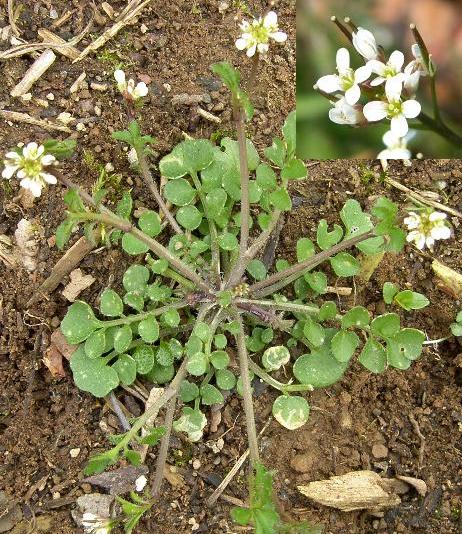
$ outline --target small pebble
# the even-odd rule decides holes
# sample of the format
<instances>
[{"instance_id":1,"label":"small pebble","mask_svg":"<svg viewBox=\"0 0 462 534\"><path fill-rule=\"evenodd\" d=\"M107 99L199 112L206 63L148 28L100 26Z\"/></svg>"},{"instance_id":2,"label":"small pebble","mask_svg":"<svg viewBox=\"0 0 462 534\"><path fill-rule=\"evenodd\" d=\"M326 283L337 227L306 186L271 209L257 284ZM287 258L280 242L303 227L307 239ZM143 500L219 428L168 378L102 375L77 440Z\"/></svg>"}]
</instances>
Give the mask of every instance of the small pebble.
<instances>
[{"instance_id":1,"label":"small pebble","mask_svg":"<svg viewBox=\"0 0 462 534\"><path fill-rule=\"evenodd\" d=\"M192 464L193 468L193 469L198 470L201 466L201 462L197 459L195 459Z\"/></svg>"},{"instance_id":2,"label":"small pebble","mask_svg":"<svg viewBox=\"0 0 462 534\"><path fill-rule=\"evenodd\" d=\"M47 94L46 97L48 100L53 101L55 99L55 95L51 92Z\"/></svg>"},{"instance_id":3,"label":"small pebble","mask_svg":"<svg viewBox=\"0 0 462 534\"><path fill-rule=\"evenodd\" d=\"M377 459L385 458L388 456L388 452L389 452L387 447L381 443L375 443L372 447L372 455Z\"/></svg>"},{"instance_id":4,"label":"small pebble","mask_svg":"<svg viewBox=\"0 0 462 534\"><path fill-rule=\"evenodd\" d=\"M86 127L82 122L78 122L76 126L76 130L82 132L86 131Z\"/></svg>"},{"instance_id":5,"label":"small pebble","mask_svg":"<svg viewBox=\"0 0 462 534\"><path fill-rule=\"evenodd\" d=\"M74 448L70 450L70 456L73 458L77 458L79 456L81 449L79 448Z\"/></svg>"}]
</instances>

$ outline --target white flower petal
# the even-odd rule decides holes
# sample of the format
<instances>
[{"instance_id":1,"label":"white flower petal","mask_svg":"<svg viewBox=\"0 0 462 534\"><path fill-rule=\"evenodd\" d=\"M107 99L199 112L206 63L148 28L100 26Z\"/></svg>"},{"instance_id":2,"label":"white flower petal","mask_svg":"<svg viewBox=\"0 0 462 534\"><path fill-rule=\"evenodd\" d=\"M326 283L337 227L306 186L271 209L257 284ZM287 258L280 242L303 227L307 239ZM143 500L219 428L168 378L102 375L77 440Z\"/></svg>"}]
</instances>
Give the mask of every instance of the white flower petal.
<instances>
[{"instance_id":1,"label":"white flower petal","mask_svg":"<svg viewBox=\"0 0 462 534\"><path fill-rule=\"evenodd\" d=\"M255 54L257 47L258 46L254 45L249 48L248 49L246 55L249 57L253 57Z\"/></svg>"},{"instance_id":2,"label":"white flower petal","mask_svg":"<svg viewBox=\"0 0 462 534\"><path fill-rule=\"evenodd\" d=\"M22 157L21 155L16 152L12 151L5 153L5 159L9 159L15 161L13 162L19 161Z\"/></svg>"},{"instance_id":3,"label":"white flower petal","mask_svg":"<svg viewBox=\"0 0 462 534\"><path fill-rule=\"evenodd\" d=\"M408 132L408 125L406 117L402 114L394 116L391 120L391 132L398 137L404 137Z\"/></svg>"},{"instance_id":4,"label":"white flower petal","mask_svg":"<svg viewBox=\"0 0 462 534\"><path fill-rule=\"evenodd\" d=\"M46 183L53 184L53 185L57 183L57 179L54 175L42 172L41 174L40 172L40 176Z\"/></svg>"},{"instance_id":5,"label":"white flower petal","mask_svg":"<svg viewBox=\"0 0 462 534\"><path fill-rule=\"evenodd\" d=\"M353 44L356 50L365 58L369 60L377 58L378 54L378 50L375 38L373 34L369 31L363 28L359 27L357 32L353 32L352 37Z\"/></svg>"},{"instance_id":6,"label":"white flower petal","mask_svg":"<svg viewBox=\"0 0 462 534\"><path fill-rule=\"evenodd\" d=\"M17 175L18 179L22 179L26 177L27 176L25 170L21 168L17 171Z\"/></svg>"},{"instance_id":7,"label":"white flower petal","mask_svg":"<svg viewBox=\"0 0 462 534\"><path fill-rule=\"evenodd\" d=\"M395 77L387 79L385 87L385 92L388 100L391 102L399 100L401 98L402 86L402 79L398 77Z\"/></svg>"},{"instance_id":8,"label":"white flower petal","mask_svg":"<svg viewBox=\"0 0 462 534\"><path fill-rule=\"evenodd\" d=\"M336 63L337 69L340 74L344 73L349 69L350 65L350 58L349 51L345 48L341 48L337 51L336 58Z\"/></svg>"},{"instance_id":9,"label":"white flower petal","mask_svg":"<svg viewBox=\"0 0 462 534\"><path fill-rule=\"evenodd\" d=\"M386 66L383 62L376 60L369 60L367 63L371 70L373 72L380 75L384 75L386 70Z\"/></svg>"},{"instance_id":10,"label":"white flower petal","mask_svg":"<svg viewBox=\"0 0 462 534\"><path fill-rule=\"evenodd\" d=\"M432 250L435 242L435 239L431 236L427 236L425 239L425 243L430 250ZM425 247L421 247L422 249Z\"/></svg>"},{"instance_id":11,"label":"white flower petal","mask_svg":"<svg viewBox=\"0 0 462 534\"><path fill-rule=\"evenodd\" d=\"M43 145L39 145L41 146L38 146L36 153L37 158L41 156L44 152L45 151L45 147Z\"/></svg>"},{"instance_id":12,"label":"white flower petal","mask_svg":"<svg viewBox=\"0 0 462 534\"><path fill-rule=\"evenodd\" d=\"M43 166L47 166L53 164L56 160L56 158L51 154L46 154L41 158L41 162Z\"/></svg>"},{"instance_id":13,"label":"white flower petal","mask_svg":"<svg viewBox=\"0 0 462 534\"><path fill-rule=\"evenodd\" d=\"M279 43L282 43L286 41L288 37L286 33L281 31L276 32L270 33L270 37L274 40Z\"/></svg>"},{"instance_id":14,"label":"white flower petal","mask_svg":"<svg viewBox=\"0 0 462 534\"><path fill-rule=\"evenodd\" d=\"M260 43L257 45L257 49L260 54L265 54L267 53L269 49L269 45L266 43Z\"/></svg>"},{"instance_id":15,"label":"white flower petal","mask_svg":"<svg viewBox=\"0 0 462 534\"><path fill-rule=\"evenodd\" d=\"M442 212L433 211L429 216L429 220L432 222L441 221L445 220L447 218L447 214Z\"/></svg>"},{"instance_id":16,"label":"white flower petal","mask_svg":"<svg viewBox=\"0 0 462 534\"><path fill-rule=\"evenodd\" d=\"M378 76L378 77L371 81L370 85L374 87L382 84L385 80L385 78L381 76Z\"/></svg>"},{"instance_id":17,"label":"white flower petal","mask_svg":"<svg viewBox=\"0 0 462 534\"><path fill-rule=\"evenodd\" d=\"M445 239L449 239L451 236L451 230L449 226L443 225L435 227L431 231L431 237L436 240Z\"/></svg>"},{"instance_id":18,"label":"white flower petal","mask_svg":"<svg viewBox=\"0 0 462 534\"><path fill-rule=\"evenodd\" d=\"M410 72L406 74L406 70L405 72L406 76L404 82L404 86L406 90L409 94L415 95L417 91L419 85L421 73L422 72L418 70L414 72L410 71Z\"/></svg>"},{"instance_id":19,"label":"white flower petal","mask_svg":"<svg viewBox=\"0 0 462 534\"><path fill-rule=\"evenodd\" d=\"M278 18L276 13L273 11L269 11L264 18L263 23L264 27L277 27L277 23Z\"/></svg>"},{"instance_id":20,"label":"white flower petal","mask_svg":"<svg viewBox=\"0 0 462 534\"><path fill-rule=\"evenodd\" d=\"M136 87L133 93L134 98L137 99L135 98L145 97L148 93L148 88L145 82L139 82Z\"/></svg>"},{"instance_id":21,"label":"white flower petal","mask_svg":"<svg viewBox=\"0 0 462 534\"><path fill-rule=\"evenodd\" d=\"M18 169L19 167L16 165L12 165L6 164L5 167L2 172L2 177L6 179L11 179L12 177Z\"/></svg>"},{"instance_id":22,"label":"white flower petal","mask_svg":"<svg viewBox=\"0 0 462 534\"><path fill-rule=\"evenodd\" d=\"M368 103L364 106L363 113L364 115L369 122L373 122L382 120L382 119L386 118L387 114L387 110L388 108L386 103L381 101L373 101Z\"/></svg>"},{"instance_id":23,"label":"white flower petal","mask_svg":"<svg viewBox=\"0 0 462 534\"><path fill-rule=\"evenodd\" d=\"M402 107L404 116L407 118L415 118L420 114L421 110L421 106L419 102L415 100L408 100L404 102L403 101Z\"/></svg>"},{"instance_id":24,"label":"white flower petal","mask_svg":"<svg viewBox=\"0 0 462 534\"><path fill-rule=\"evenodd\" d=\"M316 84L319 89L327 93L332 93L341 90L340 78L336 75L327 75L322 77L318 80Z\"/></svg>"},{"instance_id":25,"label":"white flower petal","mask_svg":"<svg viewBox=\"0 0 462 534\"><path fill-rule=\"evenodd\" d=\"M24 147L23 152L23 157L26 159L35 159L36 155L36 150L37 152L38 147L37 143L33 142L30 142Z\"/></svg>"},{"instance_id":26,"label":"white flower petal","mask_svg":"<svg viewBox=\"0 0 462 534\"><path fill-rule=\"evenodd\" d=\"M361 83L365 81L370 77L372 72L370 66L366 65L364 65L356 70L354 74L354 81L357 83Z\"/></svg>"},{"instance_id":27,"label":"white flower petal","mask_svg":"<svg viewBox=\"0 0 462 534\"><path fill-rule=\"evenodd\" d=\"M245 39L241 37L235 41L235 45L238 50L244 50L247 46L248 41Z\"/></svg>"},{"instance_id":28,"label":"white flower petal","mask_svg":"<svg viewBox=\"0 0 462 534\"><path fill-rule=\"evenodd\" d=\"M394 68L396 72L400 72L404 63L405 58L403 53L399 50L395 50L390 56L388 63Z\"/></svg>"},{"instance_id":29,"label":"white flower petal","mask_svg":"<svg viewBox=\"0 0 462 534\"><path fill-rule=\"evenodd\" d=\"M345 99L347 103L347 104L352 105L356 104L359 101L361 94L359 85L353 85L352 87L345 92Z\"/></svg>"},{"instance_id":30,"label":"white flower petal","mask_svg":"<svg viewBox=\"0 0 462 534\"><path fill-rule=\"evenodd\" d=\"M114 77L117 83L121 85L125 84L126 78L124 70L118 69L114 72Z\"/></svg>"}]
</instances>

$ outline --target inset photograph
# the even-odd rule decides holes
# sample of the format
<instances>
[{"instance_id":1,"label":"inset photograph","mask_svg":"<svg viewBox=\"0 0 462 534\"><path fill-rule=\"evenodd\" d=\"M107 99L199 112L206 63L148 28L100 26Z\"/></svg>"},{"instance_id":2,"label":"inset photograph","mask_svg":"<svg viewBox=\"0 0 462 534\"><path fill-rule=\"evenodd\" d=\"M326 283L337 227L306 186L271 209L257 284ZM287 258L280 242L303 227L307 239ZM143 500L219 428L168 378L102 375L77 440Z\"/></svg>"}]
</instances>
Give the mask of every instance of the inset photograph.
<instances>
[{"instance_id":1,"label":"inset photograph","mask_svg":"<svg viewBox=\"0 0 462 534\"><path fill-rule=\"evenodd\" d=\"M448 0L391 0L387 2L372 0L362 0L352 3L345 0L299 0L297 4L297 128L299 157L312 159L375 158L385 161L392 159L409 160L413 158L452 158L462 156L462 110L459 104L462 94L462 75L460 69L462 54L462 11L456 2Z\"/></svg>"}]
</instances>

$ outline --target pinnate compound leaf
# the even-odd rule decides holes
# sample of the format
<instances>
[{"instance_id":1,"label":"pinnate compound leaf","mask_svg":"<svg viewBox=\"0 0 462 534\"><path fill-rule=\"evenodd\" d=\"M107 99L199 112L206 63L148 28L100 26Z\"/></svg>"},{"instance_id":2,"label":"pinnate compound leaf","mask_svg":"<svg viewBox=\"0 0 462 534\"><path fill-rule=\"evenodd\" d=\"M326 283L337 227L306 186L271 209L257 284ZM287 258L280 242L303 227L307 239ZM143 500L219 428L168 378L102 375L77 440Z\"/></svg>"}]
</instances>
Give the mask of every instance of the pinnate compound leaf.
<instances>
[{"instance_id":1,"label":"pinnate compound leaf","mask_svg":"<svg viewBox=\"0 0 462 534\"><path fill-rule=\"evenodd\" d=\"M302 396L293 396L281 395L274 401L272 411L274 417L281 425L290 430L294 430L304 425L308 421L310 409L308 402Z\"/></svg>"},{"instance_id":2,"label":"pinnate compound leaf","mask_svg":"<svg viewBox=\"0 0 462 534\"><path fill-rule=\"evenodd\" d=\"M88 304L82 301L75 301L69 308L61 324L61 330L69 344L77 344L86 340L94 331L100 327L102 323L96 318L92 309Z\"/></svg>"}]
</instances>

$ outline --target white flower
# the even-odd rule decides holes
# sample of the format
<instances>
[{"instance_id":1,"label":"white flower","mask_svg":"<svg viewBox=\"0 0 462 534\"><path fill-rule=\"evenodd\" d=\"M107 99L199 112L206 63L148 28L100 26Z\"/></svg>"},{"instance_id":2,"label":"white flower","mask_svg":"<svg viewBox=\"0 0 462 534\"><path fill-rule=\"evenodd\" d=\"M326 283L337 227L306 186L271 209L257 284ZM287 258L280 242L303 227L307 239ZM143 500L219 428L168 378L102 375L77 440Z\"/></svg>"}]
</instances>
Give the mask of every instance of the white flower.
<instances>
[{"instance_id":1,"label":"white flower","mask_svg":"<svg viewBox=\"0 0 462 534\"><path fill-rule=\"evenodd\" d=\"M348 125L355 125L359 123L363 117L362 113L355 107L350 105L346 102L344 98L342 98L335 102L334 107L329 110L329 117L331 121L337 124Z\"/></svg>"},{"instance_id":2,"label":"white flower","mask_svg":"<svg viewBox=\"0 0 462 534\"><path fill-rule=\"evenodd\" d=\"M89 534L109 534L112 529L112 521L107 518L102 518L90 512L85 512L82 517L82 525L85 531Z\"/></svg>"},{"instance_id":3,"label":"white flower","mask_svg":"<svg viewBox=\"0 0 462 534\"><path fill-rule=\"evenodd\" d=\"M387 160L394 159L398 159L405 160L407 163L411 157L411 153L407 146L408 137L398 137L391 131L387 131L383 136L383 141L387 148L383 150L378 154L377 159L381 160L382 164L385 170L387 167Z\"/></svg>"},{"instance_id":4,"label":"white flower","mask_svg":"<svg viewBox=\"0 0 462 534\"><path fill-rule=\"evenodd\" d=\"M379 53L375 38L373 34L369 31L363 28L359 27L357 32L353 32L352 37L353 45L359 54L361 54L364 58L368 60L377 59Z\"/></svg>"},{"instance_id":5,"label":"white flower","mask_svg":"<svg viewBox=\"0 0 462 534\"><path fill-rule=\"evenodd\" d=\"M420 48L418 44L413 44L411 49L414 59L405 67L404 72L405 76L404 83L404 87L408 93L414 95L417 91L421 75L422 76L426 76L429 74L426 66L424 62L422 54Z\"/></svg>"},{"instance_id":6,"label":"white flower","mask_svg":"<svg viewBox=\"0 0 462 534\"><path fill-rule=\"evenodd\" d=\"M409 242L413 242L418 249L422 250L427 246L431 251L436 240L447 239L451 237L451 229L446 220L447 216L445 213L429 210L418 214L410 211L410 215L404 219L404 223L410 231L406 239Z\"/></svg>"},{"instance_id":7,"label":"white flower","mask_svg":"<svg viewBox=\"0 0 462 534\"><path fill-rule=\"evenodd\" d=\"M269 40L272 39L280 44L287 40L287 34L279 30L278 26L277 15L274 11L270 11L264 18L255 19L250 22L244 21L240 24L240 28L243 32L240 37L236 40L235 45L239 50L247 50L246 55L250 57L254 56L257 50L261 54L265 54L269 48Z\"/></svg>"},{"instance_id":8,"label":"white flower","mask_svg":"<svg viewBox=\"0 0 462 534\"><path fill-rule=\"evenodd\" d=\"M130 100L137 100L142 97L146 96L148 94L148 90L147 85L143 82L139 82L135 87L135 82L133 79L129 79L127 83L125 74L123 70L118 69L114 73L114 77L117 82L117 86L119 90L124 96L126 98Z\"/></svg>"},{"instance_id":9,"label":"white flower","mask_svg":"<svg viewBox=\"0 0 462 534\"><path fill-rule=\"evenodd\" d=\"M57 180L55 176L46 172L44 168L56 163L56 158L50 154L45 154L45 149L43 145L39 146L36 142L31 142L22 148L22 153L13 151L7 153L3 162L5 167L2 173L2 177L6 179L11 179L15 173L20 181L21 186L31 191L34 197L40 197L42 188L49 184L56 184Z\"/></svg>"},{"instance_id":10,"label":"white flower","mask_svg":"<svg viewBox=\"0 0 462 534\"><path fill-rule=\"evenodd\" d=\"M338 74L324 76L319 79L316 84L318 88L326 93L333 93L339 91L344 91L347 104L352 105L356 104L359 100L361 95L359 84L368 79L371 74L371 68L367 65L362 66L355 71L350 67L350 56L347 48L342 48L337 51L336 58L336 62Z\"/></svg>"},{"instance_id":11,"label":"white flower","mask_svg":"<svg viewBox=\"0 0 462 534\"><path fill-rule=\"evenodd\" d=\"M142 475L136 479L135 482L135 488L137 492L141 492L143 490L147 483L147 479L145 475Z\"/></svg>"},{"instance_id":12,"label":"white flower","mask_svg":"<svg viewBox=\"0 0 462 534\"><path fill-rule=\"evenodd\" d=\"M421 106L419 102L413 99L402 101L401 96L403 82L400 78L395 77L387 82L385 90L388 102L380 101L373 101L366 104L363 109L363 113L367 120L371 122L379 121L387 118L391 120L391 130L396 137L404 137L408 131L408 126L407 119L415 118L420 114Z\"/></svg>"},{"instance_id":13,"label":"white flower","mask_svg":"<svg viewBox=\"0 0 462 534\"><path fill-rule=\"evenodd\" d=\"M401 70L404 64L404 55L401 51L395 50L390 56L389 60L386 64L378 60L372 60L368 61L368 64L374 73L378 74L378 77L371 81L371 86L378 86L385 82L386 82L386 86L392 80L397 79L404 80L405 77Z\"/></svg>"}]
</instances>

